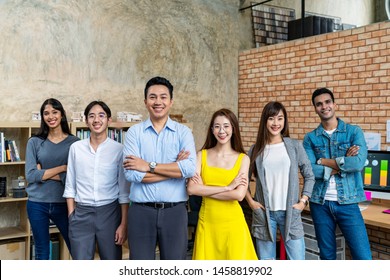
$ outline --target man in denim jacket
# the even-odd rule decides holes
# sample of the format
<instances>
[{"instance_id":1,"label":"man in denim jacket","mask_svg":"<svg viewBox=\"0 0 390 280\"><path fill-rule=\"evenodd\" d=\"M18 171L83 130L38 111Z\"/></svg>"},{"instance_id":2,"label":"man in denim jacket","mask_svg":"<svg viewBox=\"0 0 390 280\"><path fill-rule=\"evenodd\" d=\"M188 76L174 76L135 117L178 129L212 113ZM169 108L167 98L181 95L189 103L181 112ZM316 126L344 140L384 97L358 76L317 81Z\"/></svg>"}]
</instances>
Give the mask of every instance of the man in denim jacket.
<instances>
[{"instance_id":1,"label":"man in denim jacket","mask_svg":"<svg viewBox=\"0 0 390 280\"><path fill-rule=\"evenodd\" d=\"M320 252L320 259L336 259L336 226L338 225L345 238L353 259L372 259L368 238L364 222L357 202L365 201L365 197L361 173L367 157L367 149L363 132L359 126L347 124L335 116L336 105L332 91L326 88L321 88L314 91L312 95L312 102L316 112L321 120L321 124L314 130L305 135L303 145L311 162L314 175L316 180L310 201L310 208Z\"/></svg>"}]
</instances>

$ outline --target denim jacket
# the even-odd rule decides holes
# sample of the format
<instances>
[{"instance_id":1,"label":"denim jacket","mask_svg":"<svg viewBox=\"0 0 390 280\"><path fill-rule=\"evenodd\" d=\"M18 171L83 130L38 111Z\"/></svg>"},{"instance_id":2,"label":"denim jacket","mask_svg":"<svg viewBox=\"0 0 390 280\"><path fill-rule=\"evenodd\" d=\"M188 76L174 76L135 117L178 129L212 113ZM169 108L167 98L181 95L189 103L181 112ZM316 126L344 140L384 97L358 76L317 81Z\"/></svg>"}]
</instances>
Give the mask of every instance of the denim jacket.
<instances>
[{"instance_id":1,"label":"denim jacket","mask_svg":"<svg viewBox=\"0 0 390 280\"><path fill-rule=\"evenodd\" d=\"M357 203L365 200L365 196L363 188L363 182L361 172L364 167L367 156L367 147L362 129L359 126L347 124L338 118L338 123L337 128L330 137L321 124L314 130L305 135L303 145L310 161L312 165L312 169L316 180L310 201L319 204L324 204L324 199L326 191L328 187L330 175L332 169L321 165L316 164L319 158L328 158L335 159L340 171L335 177L338 201L341 204L346 204ZM354 156L347 157L346 154L348 149L355 144L360 147L358 154Z\"/></svg>"}]
</instances>

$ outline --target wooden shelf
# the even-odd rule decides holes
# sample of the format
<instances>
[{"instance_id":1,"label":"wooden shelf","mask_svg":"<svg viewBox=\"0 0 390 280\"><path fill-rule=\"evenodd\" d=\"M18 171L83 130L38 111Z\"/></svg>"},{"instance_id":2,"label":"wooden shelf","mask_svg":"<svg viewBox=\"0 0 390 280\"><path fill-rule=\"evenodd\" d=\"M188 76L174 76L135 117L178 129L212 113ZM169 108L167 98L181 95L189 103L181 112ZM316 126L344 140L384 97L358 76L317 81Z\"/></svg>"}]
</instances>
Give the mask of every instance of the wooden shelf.
<instances>
[{"instance_id":1,"label":"wooden shelf","mask_svg":"<svg viewBox=\"0 0 390 280\"><path fill-rule=\"evenodd\" d=\"M27 214L27 197L19 198L9 197L0 197L0 240L2 244L20 244L14 248L19 246L23 246L23 259L30 259L30 248L32 235ZM40 126L40 122L0 122L0 131L3 132L6 139L14 140L18 148L20 156L23 160L25 158L27 141L31 136ZM12 185L12 180L15 179L19 176L24 176L25 170L25 161L18 161L14 162L8 162L0 163L0 177L7 177L7 190L10 190ZM3 251L2 259L13 259L14 255L10 252ZM23 242L17 241L19 240L23 240Z\"/></svg>"},{"instance_id":2,"label":"wooden shelf","mask_svg":"<svg viewBox=\"0 0 390 280\"><path fill-rule=\"evenodd\" d=\"M20 238L25 238L30 236L28 232L24 229L20 227L8 227L4 228L0 228L0 240L4 240Z\"/></svg>"},{"instance_id":3,"label":"wooden shelf","mask_svg":"<svg viewBox=\"0 0 390 280\"><path fill-rule=\"evenodd\" d=\"M18 202L23 201L27 201L28 198L26 197L21 198L5 197L0 197L0 203Z\"/></svg>"},{"instance_id":4,"label":"wooden shelf","mask_svg":"<svg viewBox=\"0 0 390 280\"><path fill-rule=\"evenodd\" d=\"M25 161L15 161L13 162L8 162L0 163L0 166L17 165L25 165Z\"/></svg>"}]
</instances>

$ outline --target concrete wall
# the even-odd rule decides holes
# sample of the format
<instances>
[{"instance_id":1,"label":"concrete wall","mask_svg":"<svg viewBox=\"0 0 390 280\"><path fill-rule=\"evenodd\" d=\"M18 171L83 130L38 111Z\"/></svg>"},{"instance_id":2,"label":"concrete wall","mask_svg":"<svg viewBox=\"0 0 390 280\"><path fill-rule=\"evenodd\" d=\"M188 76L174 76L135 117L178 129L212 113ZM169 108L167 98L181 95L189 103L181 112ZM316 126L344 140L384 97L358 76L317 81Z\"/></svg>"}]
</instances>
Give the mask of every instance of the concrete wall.
<instances>
[{"instance_id":1,"label":"concrete wall","mask_svg":"<svg viewBox=\"0 0 390 280\"><path fill-rule=\"evenodd\" d=\"M101 99L107 102L115 116L117 111L135 111L147 116L143 103L143 88L149 78L156 75L166 76L175 85L173 114L183 114L185 119L194 124L194 134L198 148L203 144L207 124L212 113L223 106L237 112L238 72L238 51L254 47L250 9L239 13L239 8L249 5L252 1L240 0L183 0L179 1L165 0L154 1L146 0L0 0L0 85L2 121L29 121L31 111L37 111L45 98L54 97L62 101L69 115L73 111L82 111L91 100ZM324 1L307 1L307 10L332 15L318 6ZM275 1L270 4L300 9L300 1ZM359 11L354 10L355 18L361 18ZM361 7L368 1L356 1Z\"/></svg>"},{"instance_id":2,"label":"concrete wall","mask_svg":"<svg viewBox=\"0 0 390 280\"><path fill-rule=\"evenodd\" d=\"M70 117L72 111L82 111L89 102L95 99L103 99L111 108L115 116L117 111L135 111L147 116L143 101L143 91L146 81L153 76L160 75L167 77L174 86L174 105L171 113L184 115L184 119L194 124L194 130L197 146L202 145L205 138L204 127L214 111L222 107L227 107L237 111L237 95L238 51L240 47L239 4L238 0L196 0L192 1L146 0L102 0L14 1L1 0L0 5L0 84L2 121L28 121L32 111L37 111L45 98L54 97L62 101Z\"/></svg>"}]
</instances>

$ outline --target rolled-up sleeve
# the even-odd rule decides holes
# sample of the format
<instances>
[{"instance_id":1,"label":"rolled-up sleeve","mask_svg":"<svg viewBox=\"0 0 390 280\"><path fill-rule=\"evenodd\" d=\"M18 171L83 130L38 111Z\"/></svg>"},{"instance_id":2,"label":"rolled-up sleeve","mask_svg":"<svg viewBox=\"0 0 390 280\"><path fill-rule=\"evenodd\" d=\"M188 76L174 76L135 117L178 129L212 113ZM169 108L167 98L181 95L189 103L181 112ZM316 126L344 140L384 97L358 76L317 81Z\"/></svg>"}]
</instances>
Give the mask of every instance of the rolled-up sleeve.
<instances>
[{"instance_id":1,"label":"rolled-up sleeve","mask_svg":"<svg viewBox=\"0 0 390 280\"><path fill-rule=\"evenodd\" d=\"M345 173L349 173L360 172L364 168L365 162L367 158L367 145L364 136L364 134L361 128L355 125L353 140L350 146L354 145L359 146L359 150L357 155L353 156L347 156L339 157L335 159L338 166L340 170L340 175L344 177Z\"/></svg>"},{"instance_id":2,"label":"rolled-up sleeve","mask_svg":"<svg viewBox=\"0 0 390 280\"><path fill-rule=\"evenodd\" d=\"M178 162L178 165L183 177L186 178L190 178L194 176L195 175L196 167L196 150L193 135L191 131L188 127L184 127L183 133L182 135L183 139L183 143L181 149L182 150L189 151L190 153L189 158Z\"/></svg>"},{"instance_id":3,"label":"rolled-up sleeve","mask_svg":"<svg viewBox=\"0 0 390 280\"><path fill-rule=\"evenodd\" d=\"M126 134L125 142L123 152L123 160L124 162L126 156L129 155L133 155L137 157L141 157L140 155L140 151L139 144L137 138L137 134L136 127L134 126L129 128ZM146 174L145 172L141 172L134 170L127 170L123 168L124 170L124 175L127 181L141 183Z\"/></svg>"},{"instance_id":4,"label":"rolled-up sleeve","mask_svg":"<svg viewBox=\"0 0 390 280\"><path fill-rule=\"evenodd\" d=\"M122 166L122 162L120 162L118 168L118 173L119 171L118 178L119 192L119 196L118 200L120 204L125 204L130 202L129 196L130 192L130 183L126 180Z\"/></svg>"}]
</instances>

